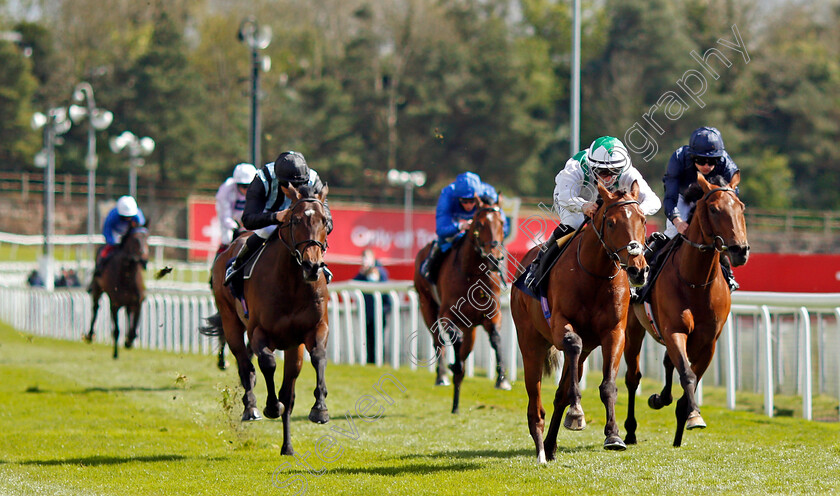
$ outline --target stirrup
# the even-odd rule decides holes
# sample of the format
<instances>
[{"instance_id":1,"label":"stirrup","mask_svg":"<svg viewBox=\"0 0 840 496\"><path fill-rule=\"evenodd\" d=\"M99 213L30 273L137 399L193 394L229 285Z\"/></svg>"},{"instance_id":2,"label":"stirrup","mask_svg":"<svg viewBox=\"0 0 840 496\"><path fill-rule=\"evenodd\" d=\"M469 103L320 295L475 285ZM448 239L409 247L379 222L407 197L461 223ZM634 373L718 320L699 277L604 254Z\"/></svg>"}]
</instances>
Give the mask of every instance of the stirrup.
<instances>
[{"instance_id":1,"label":"stirrup","mask_svg":"<svg viewBox=\"0 0 840 496\"><path fill-rule=\"evenodd\" d=\"M232 280L238 269L238 268L235 263L232 263L226 270L224 282L223 284L226 285L230 284Z\"/></svg>"}]
</instances>

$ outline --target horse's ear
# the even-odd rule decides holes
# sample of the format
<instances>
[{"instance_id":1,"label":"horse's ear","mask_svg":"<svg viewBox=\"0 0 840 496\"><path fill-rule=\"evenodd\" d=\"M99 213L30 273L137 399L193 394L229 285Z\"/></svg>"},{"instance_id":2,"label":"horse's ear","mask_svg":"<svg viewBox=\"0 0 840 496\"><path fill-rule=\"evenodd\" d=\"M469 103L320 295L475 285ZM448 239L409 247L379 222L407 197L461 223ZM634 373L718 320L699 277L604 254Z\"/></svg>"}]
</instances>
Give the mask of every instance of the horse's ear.
<instances>
[{"instance_id":1,"label":"horse's ear","mask_svg":"<svg viewBox=\"0 0 840 496\"><path fill-rule=\"evenodd\" d=\"M640 191L640 187L638 183L638 181L634 181L631 187L630 193L631 197L635 200L638 200L639 195Z\"/></svg>"},{"instance_id":2,"label":"horse's ear","mask_svg":"<svg viewBox=\"0 0 840 496\"><path fill-rule=\"evenodd\" d=\"M596 180L596 185L600 196L606 203L606 201L614 199L614 195L605 187L601 181Z\"/></svg>"},{"instance_id":3,"label":"horse's ear","mask_svg":"<svg viewBox=\"0 0 840 496\"><path fill-rule=\"evenodd\" d=\"M286 197L292 202L296 201L300 198L300 194L298 190L290 183L286 186L281 186L281 190Z\"/></svg>"},{"instance_id":4,"label":"horse's ear","mask_svg":"<svg viewBox=\"0 0 840 496\"><path fill-rule=\"evenodd\" d=\"M706 192L710 191L712 187L710 183L706 180L703 174L698 171L697 176L697 181L701 188Z\"/></svg>"},{"instance_id":5,"label":"horse's ear","mask_svg":"<svg viewBox=\"0 0 840 496\"><path fill-rule=\"evenodd\" d=\"M324 183L323 187L319 193L316 196L317 199L323 202L326 198L328 194L329 190L328 184Z\"/></svg>"},{"instance_id":6,"label":"horse's ear","mask_svg":"<svg viewBox=\"0 0 840 496\"><path fill-rule=\"evenodd\" d=\"M740 171L738 171L734 173L732 178L728 186L733 189L737 187L740 182L741 174L740 176Z\"/></svg>"}]
</instances>

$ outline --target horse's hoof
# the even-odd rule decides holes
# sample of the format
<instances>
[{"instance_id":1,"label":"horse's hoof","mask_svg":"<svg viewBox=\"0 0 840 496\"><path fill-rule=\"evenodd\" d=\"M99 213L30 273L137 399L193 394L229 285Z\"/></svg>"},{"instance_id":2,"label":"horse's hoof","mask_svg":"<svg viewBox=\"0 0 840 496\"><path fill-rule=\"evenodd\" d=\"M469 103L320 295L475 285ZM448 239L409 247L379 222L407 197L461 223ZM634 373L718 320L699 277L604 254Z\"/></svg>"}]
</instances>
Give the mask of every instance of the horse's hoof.
<instances>
[{"instance_id":1,"label":"horse's hoof","mask_svg":"<svg viewBox=\"0 0 840 496\"><path fill-rule=\"evenodd\" d=\"M228 362L226 361L220 361L216 364L220 371L221 370L226 370L228 366Z\"/></svg>"},{"instance_id":2,"label":"horse's hoof","mask_svg":"<svg viewBox=\"0 0 840 496\"><path fill-rule=\"evenodd\" d=\"M585 429L586 423L583 410L579 406L575 409L570 409L566 416L564 420L564 427L569 430L579 431Z\"/></svg>"},{"instance_id":3,"label":"horse's hoof","mask_svg":"<svg viewBox=\"0 0 840 496\"><path fill-rule=\"evenodd\" d=\"M93 340L95 336L95 333L91 333L83 336L83 340L87 343L92 343Z\"/></svg>"},{"instance_id":4,"label":"horse's hoof","mask_svg":"<svg viewBox=\"0 0 840 496\"><path fill-rule=\"evenodd\" d=\"M637 444L637 440L635 434L628 434L625 438L624 442L626 443L624 444L630 444L634 445Z\"/></svg>"},{"instance_id":5,"label":"horse's hoof","mask_svg":"<svg viewBox=\"0 0 840 496\"><path fill-rule=\"evenodd\" d=\"M657 410L662 408L671 404L671 400L670 399L666 401L658 394L654 394L649 397L648 402L649 407Z\"/></svg>"},{"instance_id":6,"label":"horse's hoof","mask_svg":"<svg viewBox=\"0 0 840 496\"><path fill-rule=\"evenodd\" d=\"M538 454L538 463L541 465L546 465L547 463L547 461L546 456L544 451L540 451Z\"/></svg>"},{"instance_id":7,"label":"horse's hoof","mask_svg":"<svg viewBox=\"0 0 840 496\"><path fill-rule=\"evenodd\" d=\"M309 417L308 417L311 422L319 424L324 424L328 422L330 417L327 409L320 410L313 408L310 412Z\"/></svg>"},{"instance_id":8,"label":"horse's hoof","mask_svg":"<svg viewBox=\"0 0 840 496\"><path fill-rule=\"evenodd\" d=\"M697 429L701 429L706 428L706 424L702 417L700 416L699 412L695 412L696 414L692 417L688 418L686 424L686 429L688 430Z\"/></svg>"},{"instance_id":9,"label":"horse's hoof","mask_svg":"<svg viewBox=\"0 0 840 496\"><path fill-rule=\"evenodd\" d=\"M278 418L282 415L284 411L284 407L281 403L277 402L276 404L272 405L267 405L263 411L264 416L267 418L274 419Z\"/></svg>"},{"instance_id":10,"label":"horse's hoof","mask_svg":"<svg viewBox=\"0 0 840 496\"><path fill-rule=\"evenodd\" d=\"M253 421L257 421L262 419L257 408L252 407L245 410L242 416L241 420L242 422Z\"/></svg>"},{"instance_id":11,"label":"horse's hoof","mask_svg":"<svg viewBox=\"0 0 840 496\"><path fill-rule=\"evenodd\" d=\"M125 346L125 349L132 349L133 347L133 343L131 342L126 342L124 346Z\"/></svg>"},{"instance_id":12,"label":"horse's hoof","mask_svg":"<svg viewBox=\"0 0 840 496\"><path fill-rule=\"evenodd\" d=\"M496 389L508 391L512 389L512 387L509 381L505 378L500 378L502 379L498 379L495 385Z\"/></svg>"},{"instance_id":13,"label":"horse's hoof","mask_svg":"<svg viewBox=\"0 0 840 496\"><path fill-rule=\"evenodd\" d=\"M294 451L291 445L286 445L284 444L281 450L281 455L287 456L286 455L290 456L294 455Z\"/></svg>"},{"instance_id":14,"label":"horse's hoof","mask_svg":"<svg viewBox=\"0 0 840 496\"><path fill-rule=\"evenodd\" d=\"M622 441L620 437L616 436L611 436L605 439L604 445L604 449L609 450L622 451L627 449L626 444Z\"/></svg>"},{"instance_id":15,"label":"horse's hoof","mask_svg":"<svg viewBox=\"0 0 840 496\"><path fill-rule=\"evenodd\" d=\"M440 377L436 379L435 384L435 386L449 386L450 382L447 377L443 376L445 377Z\"/></svg>"}]
</instances>

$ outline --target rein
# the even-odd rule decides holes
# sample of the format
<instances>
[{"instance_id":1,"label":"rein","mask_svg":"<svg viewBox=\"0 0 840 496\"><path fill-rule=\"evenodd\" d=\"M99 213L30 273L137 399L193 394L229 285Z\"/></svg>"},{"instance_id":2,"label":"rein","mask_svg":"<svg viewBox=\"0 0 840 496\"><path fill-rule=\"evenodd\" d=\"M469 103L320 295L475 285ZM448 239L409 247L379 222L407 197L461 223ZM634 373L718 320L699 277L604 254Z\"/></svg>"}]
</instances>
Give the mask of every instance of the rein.
<instances>
[{"instance_id":1,"label":"rein","mask_svg":"<svg viewBox=\"0 0 840 496\"><path fill-rule=\"evenodd\" d=\"M319 246L323 254L327 251L328 243L323 243L312 238L297 242L295 240L293 227L302 221L293 215L296 208L303 203L316 203L321 205L322 209L325 208L323 202L315 198L303 198L298 200L289 207L291 219L278 225L278 231L287 227L291 238L291 243L287 242L280 232L277 236L294 258L299 265L302 265L302 253L298 247L304 244L304 250L311 245ZM321 265L326 265L323 261Z\"/></svg>"},{"instance_id":2,"label":"rein","mask_svg":"<svg viewBox=\"0 0 840 496\"><path fill-rule=\"evenodd\" d=\"M638 200L623 200L612 204L603 209L602 216L601 228L600 232L593 222L592 225L593 230L608 256L616 268L616 272L610 276L603 276L592 273L583 266L580 256L580 251L582 242L578 241L577 252L577 261L579 266L589 275L599 279L612 280L619 274L622 269L627 267L628 263L622 261L618 253L626 249L629 255L638 255L642 253L642 244L634 240L626 245L613 250L608 247L605 241L602 233L606 222L607 211L613 207L624 206L630 204L639 204Z\"/></svg>"}]
</instances>

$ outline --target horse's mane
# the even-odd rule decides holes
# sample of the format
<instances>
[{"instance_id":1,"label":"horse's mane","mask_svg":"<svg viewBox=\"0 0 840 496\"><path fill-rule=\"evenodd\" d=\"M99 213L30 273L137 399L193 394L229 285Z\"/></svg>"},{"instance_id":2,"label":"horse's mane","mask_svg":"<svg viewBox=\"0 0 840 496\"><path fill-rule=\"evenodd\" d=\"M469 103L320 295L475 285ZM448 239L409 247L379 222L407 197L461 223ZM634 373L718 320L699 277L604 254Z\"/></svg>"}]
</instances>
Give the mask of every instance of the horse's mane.
<instances>
[{"instance_id":1,"label":"horse's mane","mask_svg":"<svg viewBox=\"0 0 840 496\"><path fill-rule=\"evenodd\" d=\"M687 204L693 204L703 197L705 193L699 183L692 183L686 190L683 196L684 200ZM720 175L715 175L707 180L711 185L715 186L724 187L728 186L728 183L724 177ZM697 205L692 205L688 217L687 222L689 222L693 216L696 206Z\"/></svg>"},{"instance_id":2,"label":"horse's mane","mask_svg":"<svg viewBox=\"0 0 840 496\"><path fill-rule=\"evenodd\" d=\"M296 189L301 194L301 198L314 198L317 193L314 187L308 184L305 184Z\"/></svg>"}]
</instances>

